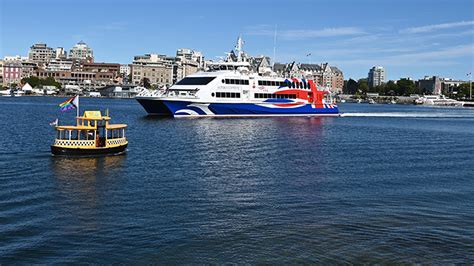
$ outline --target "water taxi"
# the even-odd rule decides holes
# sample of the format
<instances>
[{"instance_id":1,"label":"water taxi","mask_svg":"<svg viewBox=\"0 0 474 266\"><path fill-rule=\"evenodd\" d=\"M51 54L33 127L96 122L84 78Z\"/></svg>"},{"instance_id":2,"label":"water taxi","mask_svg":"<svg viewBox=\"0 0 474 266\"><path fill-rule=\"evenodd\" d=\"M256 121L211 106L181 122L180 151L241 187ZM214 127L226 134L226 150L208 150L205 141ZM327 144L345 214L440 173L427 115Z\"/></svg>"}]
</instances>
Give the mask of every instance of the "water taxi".
<instances>
[{"instance_id":1,"label":"water taxi","mask_svg":"<svg viewBox=\"0 0 474 266\"><path fill-rule=\"evenodd\" d=\"M55 125L56 135L54 143L51 147L51 151L53 155L79 155L86 156L93 155L120 154L125 152L128 144L125 134L126 124L110 124L108 120L112 119L107 115L103 116L100 111L85 111L83 115L75 117L77 121L76 125Z\"/></svg>"}]
</instances>

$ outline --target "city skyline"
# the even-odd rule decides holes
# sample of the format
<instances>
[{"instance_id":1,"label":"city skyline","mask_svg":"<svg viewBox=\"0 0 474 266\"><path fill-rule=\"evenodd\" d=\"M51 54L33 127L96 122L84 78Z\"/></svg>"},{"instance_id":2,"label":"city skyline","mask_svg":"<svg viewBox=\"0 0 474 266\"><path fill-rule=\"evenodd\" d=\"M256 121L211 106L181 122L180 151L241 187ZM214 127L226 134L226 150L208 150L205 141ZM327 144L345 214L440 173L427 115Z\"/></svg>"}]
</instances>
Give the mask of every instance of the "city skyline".
<instances>
[{"instance_id":1,"label":"city skyline","mask_svg":"<svg viewBox=\"0 0 474 266\"><path fill-rule=\"evenodd\" d=\"M245 41L244 49L248 54L273 56L275 29L277 33L276 52L276 62L329 63L338 67L344 72L345 79L367 77L368 69L381 64L386 69L388 81L405 77L420 78L426 75L436 75L457 79L468 79L466 74L472 71L474 56L473 38L474 34L473 3L469 1L440 1L433 3L422 0L414 4L408 1L399 1L395 3L368 1L360 1L355 7L348 1L300 1L286 2L282 1L236 2L201 1L198 6L191 1L163 2L140 1L136 3L104 1L97 3L83 1L81 5L75 5L71 2L51 1L1 1L1 32L0 56L17 55L27 56L29 47L35 43L45 43L51 47L63 47L68 50L81 39L92 48L97 62L131 63L135 55L154 53L173 55L179 47L200 50L208 60L217 60L232 48L238 35L242 35ZM71 20L71 10L77 15Z\"/></svg>"}]
</instances>

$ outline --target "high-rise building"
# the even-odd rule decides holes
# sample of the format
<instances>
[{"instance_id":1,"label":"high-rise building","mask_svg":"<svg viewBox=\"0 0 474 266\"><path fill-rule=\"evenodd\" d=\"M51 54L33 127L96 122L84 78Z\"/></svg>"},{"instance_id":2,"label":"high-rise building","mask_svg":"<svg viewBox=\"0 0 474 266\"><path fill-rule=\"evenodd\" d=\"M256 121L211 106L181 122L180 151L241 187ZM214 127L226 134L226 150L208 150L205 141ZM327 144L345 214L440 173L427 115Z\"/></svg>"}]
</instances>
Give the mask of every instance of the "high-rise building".
<instances>
[{"instance_id":1,"label":"high-rise building","mask_svg":"<svg viewBox=\"0 0 474 266\"><path fill-rule=\"evenodd\" d=\"M383 67L379 66L374 66L369 70L368 77L368 86L372 88L380 85L386 82L386 75L385 70Z\"/></svg>"},{"instance_id":2,"label":"high-rise building","mask_svg":"<svg viewBox=\"0 0 474 266\"><path fill-rule=\"evenodd\" d=\"M82 41L78 43L70 49L69 56L70 59L74 59L78 60L85 61L92 63L94 60L93 51L87 44Z\"/></svg>"},{"instance_id":3,"label":"high-rise building","mask_svg":"<svg viewBox=\"0 0 474 266\"><path fill-rule=\"evenodd\" d=\"M29 60L33 62L40 63L46 63L50 60L54 58L55 58L55 50L52 48L43 43L37 43L30 47L28 55Z\"/></svg>"}]
</instances>

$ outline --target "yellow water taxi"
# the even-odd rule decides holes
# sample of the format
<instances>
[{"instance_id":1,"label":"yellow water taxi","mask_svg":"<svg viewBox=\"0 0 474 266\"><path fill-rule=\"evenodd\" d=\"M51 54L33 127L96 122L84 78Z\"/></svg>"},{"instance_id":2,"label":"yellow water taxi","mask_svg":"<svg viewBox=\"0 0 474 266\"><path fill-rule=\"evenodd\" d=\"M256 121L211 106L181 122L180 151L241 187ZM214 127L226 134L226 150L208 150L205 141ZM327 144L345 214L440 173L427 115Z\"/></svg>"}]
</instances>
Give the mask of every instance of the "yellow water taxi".
<instances>
[{"instance_id":1,"label":"yellow water taxi","mask_svg":"<svg viewBox=\"0 0 474 266\"><path fill-rule=\"evenodd\" d=\"M107 115L103 116L100 111L85 111L83 116L76 116L77 124L69 126L58 125L55 127L56 133L56 137L53 145L51 145L51 151L53 155L79 155L86 156L91 155L114 154L124 153L128 144L125 134L126 124L109 124L110 117Z\"/></svg>"}]
</instances>

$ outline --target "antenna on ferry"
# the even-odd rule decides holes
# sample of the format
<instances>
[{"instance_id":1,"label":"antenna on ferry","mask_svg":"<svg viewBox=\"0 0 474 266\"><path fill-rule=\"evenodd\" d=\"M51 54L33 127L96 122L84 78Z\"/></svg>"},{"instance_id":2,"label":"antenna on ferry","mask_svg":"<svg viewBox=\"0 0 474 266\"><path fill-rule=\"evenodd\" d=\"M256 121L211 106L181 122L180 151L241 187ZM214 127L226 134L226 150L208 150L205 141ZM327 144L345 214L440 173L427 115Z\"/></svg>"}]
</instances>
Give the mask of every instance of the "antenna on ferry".
<instances>
[{"instance_id":1,"label":"antenna on ferry","mask_svg":"<svg viewBox=\"0 0 474 266\"><path fill-rule=\"evenodd\" d=\"M272 70L274 71L276 53L276 48L277 32L277 24L275 24L274 40L273 53L273 61Z\"/></svg>"},{"instance_id":2,"label":"antenna on ferry","mask_svg":"<svg viewBox=\"0 0 474 266\"><path fill-rule=\"evenodd\" d=\"M235 49L237 53L237 61L240 62L242 61L242 50L243 42L241 36L242 35L239 35L235 48Z\"/></svg>"}]
</instances>

